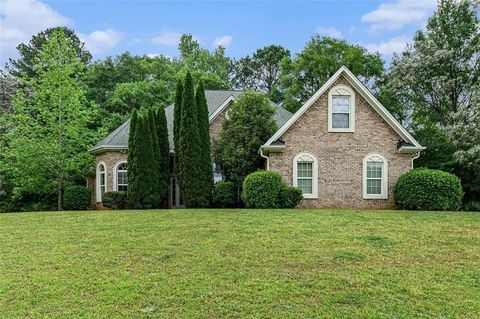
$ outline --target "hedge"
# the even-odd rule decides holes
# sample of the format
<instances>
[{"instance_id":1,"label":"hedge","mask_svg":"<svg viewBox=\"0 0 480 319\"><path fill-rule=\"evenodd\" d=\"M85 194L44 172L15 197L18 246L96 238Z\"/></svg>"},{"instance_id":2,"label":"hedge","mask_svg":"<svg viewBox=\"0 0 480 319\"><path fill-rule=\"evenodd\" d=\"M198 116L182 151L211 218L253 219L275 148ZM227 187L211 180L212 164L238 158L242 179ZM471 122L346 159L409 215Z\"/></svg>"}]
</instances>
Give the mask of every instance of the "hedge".
<instances>
[{"instance_id":1,"label":"hedge","mask_svg":"<svg viewBox=\"0 0 480 319\"><path fill-rule=\"evenodd\" d=\"M285 185L282 180L280 174L270 171L258 171L247 175L243 183L242 198L248 208L294 208L303 198L301 190L297 188Z\"/></svg>"},{"instance_id":2,"label":"hedge","mask_svg":"<svg viewBox=\"0 0 480 319\"><path fill-rule=\"evenodd\" d=\"M90 192L88 188L84 186L73 185L65 187L63 197L63 205L66 210L87 210L90 205Z\"/></svg>"},{"instance_id":3,"label":"hedge","mask_svg":"<svg viewBox=\"0 0 480 319\"><path fill-rule=\"evenodd\" d=\"M295 208L300 202L303 198L302 191L298 188L285 185L281 188L279 195L278 201L278 207L283 208Z\"/></svg>"},{"instance_id":4,"label":"hedge","mask_svg":"<svg viewBox=\"0 0 480 319\"><path fill-rule=\"evenodd\" d=\"M395 201L402 209L413 210L430 210L434 211L457 210L461 207L462 202L463 192L459 178L452 174L440 170L422 169L415 169L406 173L399 178L395 187Z\"/></svg>"},{"instance_id":5,"label":"hedge","mask_svg":"<svg viewBox=\"0 0 480 319\"><path fill-rule=\"evenodd\" d=\"M103 206L108 208L115 209L125 209L127 206L128 201L127 194L126 192L118 191L110 191L112 192L107 192L102 195L102 202Z\"/></svg>"},{"instance_id":6,"label":"hedge","mask_svg":"<svg viewBox=\"0 0 480 319\"><path fill-rule=\"evenodd\" d=\"M234 183L226 181L221 181L214 184L213 197L213 205L216 207L223 208L234 207L236 199L236 188Z\"/></svg>"}]
</instances>

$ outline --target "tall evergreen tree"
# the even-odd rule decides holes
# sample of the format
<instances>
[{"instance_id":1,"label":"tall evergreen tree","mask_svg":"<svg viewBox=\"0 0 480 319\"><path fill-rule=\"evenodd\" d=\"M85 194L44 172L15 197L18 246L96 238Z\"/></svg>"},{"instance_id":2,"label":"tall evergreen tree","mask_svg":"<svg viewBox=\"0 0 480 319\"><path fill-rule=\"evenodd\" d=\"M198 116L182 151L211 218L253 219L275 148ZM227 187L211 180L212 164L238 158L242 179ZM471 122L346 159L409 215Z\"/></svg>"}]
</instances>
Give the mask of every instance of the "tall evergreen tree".
<instances>
[{"instance_id":1,"label":"tall evergreen tree","mask_svg":"<svg viewBox=\"0 0 480 319\"><path fill-rule=\"evenodd\" d=\"M174 109L174 121L173 125L174 145L175 152L174 157L174 169L177 179L180 174L179 166L180 168L178 153L179 155L179 148L180 142L179 144L180 134L180 125L182 113L183 97L184 86L181 79L177 79L177 84L175 96Z\"/></svg>"},{"instance_id":2,"label":"tall evergreen tree","mask_svg":"<svg viewBox=\"0 0 480 319\"><path fill-rule=\"evenodd\" d=\"M197 112L197 117L199 133L200 160L199 165L200 172L202 173L202 180L201 195L209 202L211 198L213 183L212 174L213 176L212 168L211 147L211 143L209 121L209 115L208 108L203 81L200 81L196 92L195 101Z\"/></svg>"},{"instance_id":3,"label":"tall evergreen tree","mask_svg":"<svg viewBox=\"0 0 480 319\"><path fill-rule=\"evenodd\" d=\"M129 167L129 171L135 176L133 181L129 181L129 204L130 208L142 209L143 208L149 209L157 206L159 201L159 195L156 190L156 186L158 182L157 174L152 173L152 169L156 164L149 117L147 112L138 117L138 121L135 126L134 141L135 145L134 148L136 153L133 167Z\"/></svg>"},{"instance_id":4,"label":"tall evergreen tree","mask_svg":"<svg viewBox=\"0 0 480 319\"><path fill-rule=\"evenodd\" d=\"M187 71L184 86L182 109L180 124L179 146L176 150L176 155L178 159L178 178L184 200L186 207L202 207L206 206L205 200L201 195L201 175L199 163L201 162L199 143L199 133L193 81L191 74Z\"/></svg>"},{"instance_id":5,"label":"tall evergreen tree","mask_svg":"<svg viewBox=\"0 0 480 319\"><path fill-rule=\"evenodd\" d=\"M154 207L160 207L160 202L164 195L165 190L166 186L162 184L165 180L161 179L159 168L160 170L161 160L162 160L159 147L159 142L157 134L157 130L155 120L155 112L153 108L150 108L146 114L148 118L150 130L152 144L152 148L154 156L154 164L151 168L150 173L156 176L156 181L153 186L153 190L158 194L158 201Z\"/></svg>"},{"instance_id":6,"label":"tall evergreen tree","mask_svg":"<svg viewBox=\"0 0 480 319\"><path fill-rule=\"evenodd\" d=\"M136 185L135 179L136 177L136 167L135 163L137 159L137 151L136 147L138 144L135 140L135 136L136 128L138 120L138 112L134 109L132 116L130 120L129 132L128 145L128 155L127 162L128 168L127 173L129 186L127 194L129 203L133 203L135 194L135 186L132 192L132 185Z\"/></svg>"},{"instance_id":7,"label":"tall evergreen tree","mask_svg":"<svg viewBox=\"0 0 480 319\"><path fill-rule=\"evenodd\" d=\"M155 121L158 139L159 143L160 161L159 172L161 182L161 185L164 185L165 189L162 200L165 204L168 202L168 189L170 176L169 169L169 145L167 123L164 107L161 107L156 110L155 115Z\"/></svg>"},{"instance_id":8,"label":"tall evergreen tree","mask_svg":"<svg viewBox=\"0 0 480 319\"><path fill-rule=\"evenodd\" d=\"M180 122L182 111L181 112L183 101L183 92L184 88L181 79L178 79L177 83L175 99L174 108L174 145L178 147L178 142L180 134Z\"/></svg>"}]
</instances>

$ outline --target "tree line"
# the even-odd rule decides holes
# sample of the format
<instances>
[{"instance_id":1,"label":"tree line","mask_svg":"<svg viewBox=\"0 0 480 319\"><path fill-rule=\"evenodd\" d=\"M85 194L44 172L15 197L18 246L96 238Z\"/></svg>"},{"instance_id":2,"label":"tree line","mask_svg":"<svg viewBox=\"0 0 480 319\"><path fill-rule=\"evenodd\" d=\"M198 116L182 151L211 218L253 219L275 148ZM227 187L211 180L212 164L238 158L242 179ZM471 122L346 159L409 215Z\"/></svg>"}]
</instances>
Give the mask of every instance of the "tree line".
<instances>
[{"instance_id":1,"label":"tree line","mask_svg":"<svg viewBox=\"0 0 480 319\"><path fill-rule=\"evenodd\" d=\"M480 55L479 7L475 1L441 0L425 28L417 32L412 43L401 52L395 54L390 64L386 66L379 53L371 53L361 46L342 40L316 35L309 40L302 51L293 55L288 49L278 45L269 45L239 59L229 58L222 46L210 51L204 48L189 35L182 35L178 48L180 54L174 58L163 56L136 56L126 52L117 56L95 61L73 30L63 27L48 29L32 37L31 41L18 46L19 58L10 60L0 77L0 182L0 204L16 210L52 209L64 187L69 184L83 184L86 175L91 174L94 159L87 151L91 146L141 109L161 109L173 103L176 109L175 124L180 129L184 103L196 104L190 100L196 86L198 95L200 83L206 89L252 89L266 94L268 98L294 112L342 65L347 66L415 137L427 150L414 162L417 166L442 169L457 174L462 180L466 200L480 200L480 89L479 85ZM190 125L201 118L191 113L184 118ZM186 154L191 151L177 139L181 134L176 131L176 141ZM188 163L177 163L176 167L181 171ZM186 84L188 77L194 87L187 90ZM198 133L185 129L195 140ZM205 129L199 121L198 130Z\"/></svg>"}]
</instances>

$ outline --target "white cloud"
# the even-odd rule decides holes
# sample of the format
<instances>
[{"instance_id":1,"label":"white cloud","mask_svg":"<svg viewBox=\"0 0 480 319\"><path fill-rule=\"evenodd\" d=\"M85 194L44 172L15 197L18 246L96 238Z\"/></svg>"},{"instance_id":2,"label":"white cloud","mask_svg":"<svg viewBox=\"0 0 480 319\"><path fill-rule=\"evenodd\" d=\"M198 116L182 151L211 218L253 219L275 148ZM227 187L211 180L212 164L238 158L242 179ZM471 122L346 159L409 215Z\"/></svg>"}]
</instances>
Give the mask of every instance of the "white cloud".
<instances>
[{"instance_id":1,"label":"white cloud","mask_svg":"<svg viewBox=\"0 0 480 319\"><path fill-rule=\"evenodd\" d=\"M33 35L49 27L64 26L71 24L71 20L63 16L47 5L38 0L0 0L0 61L5 62L9 58L14 58L19 55L16 49L17 44L28 42Z\"/></svg>"},{"instance_id":2,"label":"white cloud","mask_svg":"<svg viewBox=\"0 0 480 319\"><path fill-rule=\"evenodd\" d=\"M112 48L116 46L121 42L125 35L124 33L110 28L103 30L98 30L94 31L89 34L83 34L79 33L79 38L84 42L87 49L93 54L95 54Z\"/></svg>"},{"instance_id":3,"label":"white cloud","mask_svg":"<svg viewBox=\"0 0 480 319\"><path fill-rule=\"evenodd\" d=\"M370 24L370 30L375 31L384 29L391 30L397 30L407 25L424 22L436 7L436 0L397 0L393 2L383 3L376 9L362 16L362 21Z\"/></svg>"},{"instance_id":4,"label":"white cloud","mask_svg":"<svg viewBox=\"0 0 480 319\"><path fill-rule=\"evenodd\" d=\"M341 39L343 37L342 32L335 28L331 27L318 27L317 29L317 33L320 35L328 36L329 37Z\"/></svg>"},{"instance_id":5,"label":"white cloud","mask_svg":"<svg viewBox=\"0 0 480 319\"><path fill-rule=\"evenodd\" d=\"M403 35L401 36L394 37L386 41L375 44L372 43L368 44L362 44L366 49L371 52L378 52L384 55L391 55L395 52L401 53L406 46L411 40L411 36Z\"/></svg>"},{"instance_id":6,"label":"white cloud","mask_svg":"<svg viewBox=\"0 0 480 319\"><path fill-rule=\"evenodd\" d=\"M227 35L223 35L225 36L217 37L215 38L212 44L215 47L222 46L225 48L227 48L229 46L233 39L233 36Z\"/></svg>"},{"instance_id":7,"label":"white cloud","mask_svg":"<svg viewBox=\"0 0 480 319\"><path fill-rule=\"evenodd\" d=\"M154 44L170 46L174 46L178 45L179 42L182 34L180 33L175 32L167 31L151 39Z\"/></svg>"}]
</instances>

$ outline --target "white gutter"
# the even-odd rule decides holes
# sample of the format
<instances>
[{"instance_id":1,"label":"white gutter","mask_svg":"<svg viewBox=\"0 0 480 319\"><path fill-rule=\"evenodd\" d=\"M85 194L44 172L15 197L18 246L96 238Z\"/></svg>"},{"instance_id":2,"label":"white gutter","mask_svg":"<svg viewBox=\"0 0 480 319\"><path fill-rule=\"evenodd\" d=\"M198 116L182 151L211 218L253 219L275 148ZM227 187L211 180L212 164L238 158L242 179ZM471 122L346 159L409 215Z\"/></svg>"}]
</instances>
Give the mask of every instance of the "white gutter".
<instances>
[{"instance_id":1,"label":"white gutter","mask_svg":"<svg viewBox=\"0 0 480 319\"><path fill-rule=\"evenodd\" d=\"M266 170L269 170L269 157L263 154L263 149L261 146L260 151L260 155L261 157L266 159L266 161L267 165Z\"/></svg>"},{"instance_id":2,"label":"white gutter","mask_svg":"<svg viewBox=\"0 0 480 319\"><path fill-rule=\"evenodd\" d=\"M419 158L420 156L420 151L418 151L415 156L412 157L411 162L411 169L415 168L414 167L414 160Z\"/></svg>"}]
</instances>

